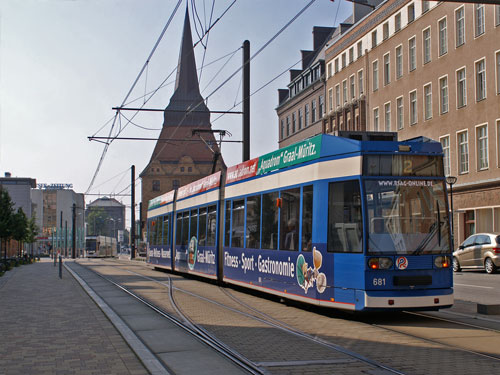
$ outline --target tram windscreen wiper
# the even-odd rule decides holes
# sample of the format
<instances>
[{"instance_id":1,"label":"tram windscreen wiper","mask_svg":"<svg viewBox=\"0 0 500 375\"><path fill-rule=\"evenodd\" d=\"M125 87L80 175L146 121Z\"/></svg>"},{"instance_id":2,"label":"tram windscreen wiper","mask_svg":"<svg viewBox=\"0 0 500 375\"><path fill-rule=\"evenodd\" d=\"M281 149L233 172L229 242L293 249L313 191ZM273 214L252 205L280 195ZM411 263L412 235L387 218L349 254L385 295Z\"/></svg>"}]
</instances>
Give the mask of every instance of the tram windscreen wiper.
<instances>
[{"instance_id":1,"label":"tram windscreen wiper","mask_svg":"<svg viewBox=\"0 0 500 375\"><path fill-rule=\"evenodd\" d=\"M417 248L411 255L415 255L421 253L426 247L432 239L434 237L436 230L439 232L439 221L437 221L432 224L429 230L429 233L426 235Z\"/></svg>"}]
</instances>

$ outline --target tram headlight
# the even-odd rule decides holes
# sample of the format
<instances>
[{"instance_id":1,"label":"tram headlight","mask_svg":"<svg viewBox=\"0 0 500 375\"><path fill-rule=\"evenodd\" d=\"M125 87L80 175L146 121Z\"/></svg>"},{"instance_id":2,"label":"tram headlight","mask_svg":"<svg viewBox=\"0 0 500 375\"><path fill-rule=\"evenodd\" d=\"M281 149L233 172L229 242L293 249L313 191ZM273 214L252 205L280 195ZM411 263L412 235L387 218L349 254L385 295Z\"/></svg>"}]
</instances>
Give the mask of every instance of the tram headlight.
<instances>
[{"instance_id":1,"label":"tram headlight","mask_svg":"<svg viewBox=\"0 0 500 375\"><path fill-rule=\"evenodd\" d=\"M383 257L379 257L381 258L370 258L368 261L368 265L370 269L388 269L392 268L393 262L391 258Z\"/></svg>"},{"instance_id":2,"label":"tram headlight","mask_svg":"<svg viewBox=\"0 0 500 375\"><path fill-rule=\"evenodd\" d=\"M437 256L434 260L434 264L436 268L449 268L451 264L451 260L449 256Z\"/></svg>"}]
</instances>

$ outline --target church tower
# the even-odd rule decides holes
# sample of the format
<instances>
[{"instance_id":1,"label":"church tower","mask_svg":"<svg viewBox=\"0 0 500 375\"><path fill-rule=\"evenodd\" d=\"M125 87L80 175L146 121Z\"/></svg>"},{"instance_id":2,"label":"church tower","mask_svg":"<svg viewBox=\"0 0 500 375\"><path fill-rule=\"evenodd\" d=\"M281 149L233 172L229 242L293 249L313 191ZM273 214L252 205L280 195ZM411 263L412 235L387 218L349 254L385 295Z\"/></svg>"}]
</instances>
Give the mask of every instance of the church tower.
<instances>
[{"instance_id":1,"label":"church tower","mask_svg":"<svg viewBox=\"0 0 500 375\"><path fill-rule=\"evenodd\" d=\"M142 182L142 218L145 222L148 204L150 199L211 174L214 160L214 152L220 152L214 136L211 132L204 132L200 134L210 146L212 151L197 135L193 135L193 129L211 130L210 113L200 93L193 46L188 8L186 7L185 19L177 72L175 90L168 105L164 111L163 127L148 164L140 175ZM215 171L225 169L225 165L221 157L218 158Z\"/></svg>"}]
</instances>

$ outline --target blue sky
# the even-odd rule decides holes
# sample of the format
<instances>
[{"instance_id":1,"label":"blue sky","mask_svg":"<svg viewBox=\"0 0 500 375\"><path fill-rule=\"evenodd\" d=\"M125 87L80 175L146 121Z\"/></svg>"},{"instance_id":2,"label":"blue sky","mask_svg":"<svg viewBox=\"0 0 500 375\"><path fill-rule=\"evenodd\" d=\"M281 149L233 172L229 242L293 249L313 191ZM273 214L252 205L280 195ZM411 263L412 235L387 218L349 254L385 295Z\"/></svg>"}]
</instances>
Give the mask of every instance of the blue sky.
<instances>
[{"instance_id":1,"label":"blue sky","mask_svg":"<svg viewBox=\"0 0 500 375\"><path fill-rule=\"evenodd\" d=\"M109 125L98 132L101 127L115 115L111 108L121 104L175 7L177 0L1 0L0 5L0 174L10 170L13 176L36 178L38 183L72 183L76 192L86 192L104 148L101 143L88 141L88 136L109 134ZM251 41L251 56L305 6L310 0L238 0L210 32L204 63L214 62L201 71L200 87L204 98L241 66L241 51L237 51L245 39ZM349 16L353 4L346 1L316 0L298 19L251 62L251 92L255 90L300 60L300 50L312 49L312 26L335 26ZM123 191L130 182L130 166L134 163L138 175L150 159L154 142L115 141L111 144L91 192L105 194ZM286 73L251 98L251 158L277 149L277 89L286 87L290 76ZM176 68L186 2L183 1L148 67L147 74L142 77L130 98L138 98L155 89ZM227 110L241 100L240 73L208 99L208 107L214 111ZM162 113L141 113L133 122L152 131L129 125L120 135L127 137L157 137L162 123ZM232 140L241 140L241 116L227 115L215 121L218 115L212 115L212 128L229 130ZM145 106L149 108L165 108L173 91L174 74ZM226 164L231 165L241 162L241 146L237 144L223 144L222 151ZM212 0L195 0L201 24L208 24ZM214 19L218 18L233 0L215 0ZM200 46L195 49L197 66L201 66L205 49ZM193 40L197 41L193 15L191 15ZM140 106L144 101L140 99L128 106ZM235 56L215 61L236 51ZM140 198L140 185L136 189Z\"/></svg>"}]
</instances>

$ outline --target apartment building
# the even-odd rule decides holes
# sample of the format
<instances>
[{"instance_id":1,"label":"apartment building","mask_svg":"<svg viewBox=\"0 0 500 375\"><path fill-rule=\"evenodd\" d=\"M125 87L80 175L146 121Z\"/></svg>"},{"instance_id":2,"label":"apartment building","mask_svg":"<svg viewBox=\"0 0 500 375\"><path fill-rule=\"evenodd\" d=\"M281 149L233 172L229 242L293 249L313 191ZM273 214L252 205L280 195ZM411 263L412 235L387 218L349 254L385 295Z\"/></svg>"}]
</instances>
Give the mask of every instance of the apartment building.
<instances>
[{"instance_id":1,"label":"apartment building","mask_svg":"<svg viewBox=\"0 0 500 375\"><path fill-rule=\"evenodd\" d=\"M325 92L326 112L322 119L323 133L335 133L341 130L397 131L400 140L424 136L440 141L443 145L445 174L457 178L453 191L455 245L471 234L486 231L500 232L500 5L429 1L394 0L384 2L329 45L325 52L326 76Z\"/></svg>"}]
</instances>

